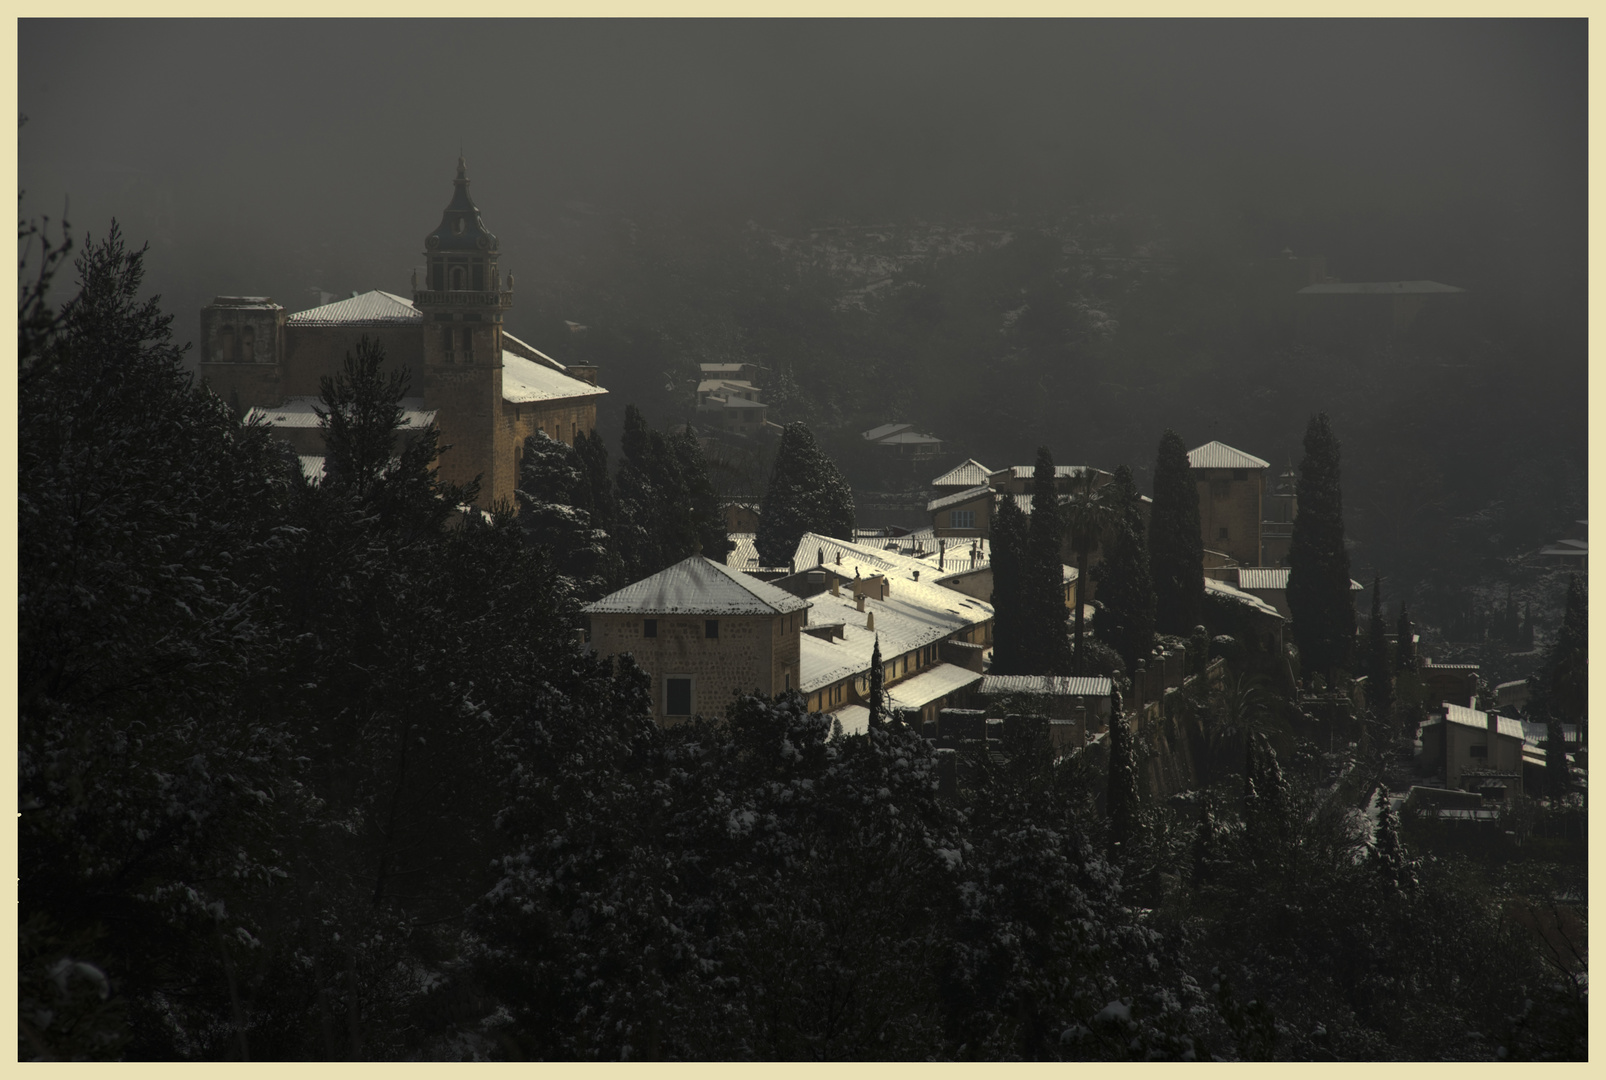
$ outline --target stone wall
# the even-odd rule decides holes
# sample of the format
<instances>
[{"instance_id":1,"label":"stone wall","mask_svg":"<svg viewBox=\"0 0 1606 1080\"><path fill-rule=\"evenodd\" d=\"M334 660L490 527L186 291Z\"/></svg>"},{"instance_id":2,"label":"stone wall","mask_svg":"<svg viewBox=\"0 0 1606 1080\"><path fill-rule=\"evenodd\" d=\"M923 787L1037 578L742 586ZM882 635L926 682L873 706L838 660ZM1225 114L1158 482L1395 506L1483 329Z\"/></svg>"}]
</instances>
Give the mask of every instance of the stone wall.
<instances>
[{"instance_id":1,"label":"stone wall","mask_svg":"<svg viewBox=\"0 0 1606 1080\"><path fill-rule=\"evenodd\" d=\"M706 716L721 716L735 692L777 693L784 689L787 676L796 685L800 651L799 640L804 613L796 612L785 615L720 616L717 639L706 636L707 617L591 615L591 644L602 655L630 654L651 676L652 714L661 723L674 723L678 719L665 716L665 678L672 675L689 675L692 679L692 710ZM656 618L656 637L644 637L644 618Z\"/></svg>"},{"instance_id":2,"label":"stone wall","mask_svg":"<svg viewBox=\"0 0 1606 1080\"><path fill-rule=\"evenodd\" d=\"M1226 553L1243 566L1260 566L1262 557L1260 546L1265 469L1192 469L1198 490L1202 540L1205 548ZM1223 529L1227 531L1227 537L1220 536Z\"/></svg>"},{"instance_id":3,"label":"stone wall","mask_svg":"<svg viewBox=\"0 0 1606 1080\"><path fill-rule=\"evenodd\" d=\"M497 422L501 409L503 371L499 363L480 366L431 367L425 397L425 408L435 410L441 445L448 448L439 459L438 473L442 479L463 485L479 477L480 489L476 504L486 508L499 501L513 502L512 438L507 426Z\"/></svg>"},{"instance_id":4,"label":"stone wall","mask_svg":"<svg viewBox=\"0 0 1606 1080\"><path fill-rule=\"evenodd\" d=\"M522 461L524 440L539 431L572 446L580 432L594 432L596 423L596 398L589 397L560 399L527 403L504 402L501 423L507 430L512 448L515 483Z\"/></svg>"}]
</instances>

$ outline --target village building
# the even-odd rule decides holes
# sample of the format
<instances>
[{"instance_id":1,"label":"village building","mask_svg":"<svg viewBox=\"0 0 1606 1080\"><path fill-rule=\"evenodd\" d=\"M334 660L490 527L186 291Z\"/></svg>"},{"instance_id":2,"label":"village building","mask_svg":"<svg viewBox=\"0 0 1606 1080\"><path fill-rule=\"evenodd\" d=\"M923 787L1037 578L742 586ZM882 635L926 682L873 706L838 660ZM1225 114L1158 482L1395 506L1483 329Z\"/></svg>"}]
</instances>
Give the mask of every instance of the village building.
<instances>
[{"instance_id":1,"label":"village building","mask_svg":"<svg viewBox=\"0 0 1606 1080\"><path fill-rule=\"evenodd\" d=\"M902 423L888 423L861 433L863 439L885 454L906 460L916 467L942 454L943 441L938 437L915 431L912 424Z\"/></svg>"},{"instance_id":2,"label":"village building","mask_svg":"<svg viewBox=\"0 0 1606 1080\"><path fill-rule=\"evenodd\" d=\"M1087 677L1044 675L986 675L977 687L975 697L988 716L1001 718L1006 704L1014 706L1016 712L1076 723L1069 740L1072 746L1084 746L1089 737L1107 729L1113 706L1111 679L1103 676Z\"/></svg>"},{"instance_id":3,"label":"village building","mask_svg":"<svg viewBox=\"0 0 1606 1080\"><path fill-rule=\"evenodd\" d=\"M1287 567L1275 568L1248 566L1223 566L1214 568L1206 568L1205 575L1208 580L1227 584L1249 595L1265 602L1285 620L1293 620L1287 597L1287 588L1290 571ZM1351 578L1350 585L1351 593L1364 592L1365 586Z\"/></svg>"},{"instance_id":4,"label":"village building","mask_svg":"<svg viewBox=\"0 0 1606 1080\"><path fill-rule=\"evenodd\" d=\"M1201 537L1204 546L1225 554L1241 566L1259 567L1263 565L1261 542L1266 476L1269 462L1213 440L1188 452L1189 465L1198 490Z\"/></svg>"},{"instance_id":5,"label":"village building","mask_svg":"<svg viewBox=\"0 0 1606 1080\"><path fill-rule=\"evenodd\" d=\"M1577 520L1565 529L1563 535L1558 540L1539 549L1536 557L1541 564L1567 567L1573 572L1583 575L1587 574L1587 520Z\"/></svg>"},{"instance_id":6,"label":"village building","mask_svg":"<svg viewBox=\"0 0 1606 1080\"><path fill-rule=\"evenodd\" d=\"M1422 768L1442 775L1445 788L1478 792L1488 802L1511 800L1540 784L1545 764L1543 750L1528 741L1521 721L1446 702L1438 714L1421 725Z\"/></svg>"},{"instance_id":7,"label":"village building","mask_svg":"<svg viewBox=\"0 0 1606 1080\"><path fill-rule=\"evenodd\" d=\"M661 724L674 724L696 715L719 716L737 693L779 694L800 686L800 643L808 618L809 603L790 593L701 556L693 556L585 606L591 649L605 656L628 654L650 675L653 716Z\"/></svg>"},{"instance_id":8,"label":"village building","mask_svg":"<svg viewBox=\"0 0 1606 1080\"><path fill-rule=\"evenodd\" d=\"M205 382L242 415L256 415L294 446L310 473L321 472L322 445L315 414L322 378L337 376L364 336L384 346L388 366L407 370L414 396L403 401L410 428L435 423L446 451L436 466L441 479L457 483L480 481L479 505L512 504L525 438L539 431L566 444L595 429L597 399L608 391L597 386L594 366L561 363L506 332L503 324L514 298L514 275L501 272L499 241L486 227L471 197L465 163L459 158L453 196L436 229L424 238L425 280L414 272L411 298L376 289L291 315L268 297L218 297L201 312L201 373Z\"/></svg>"},{"instance_id":9,"label":"village building","mask_svg":"<svg viewBox=\"0 0 1606 1080\"><path fill-rule=\"evenodd\" d=\"M779 426L767 420L767 407L762 398L763 391L752 382L757 373L757 365L742 363L705 363L700 365L701 379L697 388L696 414L700 423L726 434L747 438L757 436L769 429L779 432Z\"/></svg>"}]
</instances>

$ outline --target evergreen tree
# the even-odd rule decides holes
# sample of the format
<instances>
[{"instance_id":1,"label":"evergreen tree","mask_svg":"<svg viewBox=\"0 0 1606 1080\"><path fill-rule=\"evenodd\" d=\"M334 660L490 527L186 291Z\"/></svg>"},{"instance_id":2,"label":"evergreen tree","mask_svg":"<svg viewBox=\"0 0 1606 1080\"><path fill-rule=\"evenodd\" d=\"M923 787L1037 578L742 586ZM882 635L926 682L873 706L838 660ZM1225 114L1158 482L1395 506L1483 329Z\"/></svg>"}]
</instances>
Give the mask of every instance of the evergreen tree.
<instances>
[{"instance_id":1,"label":"evergreen tree","mask_svg":"<svg viewBox=\"0 0 1606 1080\"><path fill-rule=\"evenodd\" d=\"M348 488L360 502L391 468L404 412L400 403L410 386L406 369L385 372L385 353L380 343L363 335L354 353L347 353L340 374L321 377L321 408L316 408L325 441L324 481Z\"/></svg>"},{"instance_id":2,"label":"evergreen tree","mask_svg":"<svg viewBox=\"0 0 1606 1080\"><path fill-rule=\"evenodd\" d=\"M1413 872L1403 844L1387 786L1383 784L1378 791L1379 812L1370 862L1389 889L1396 890L1410 889L1415 883Z\"/></svg>"},{"instance_id":3,"label":"evergreen tree","mask_svg":"<svg viewBox=\"0 0 1606 1080\"><path fill-rule=\"evenodd\" d=\"M1396 642L1394 668L1396 675L1415 675L1417 668L1417 660L1414 639L1415 631L1409 615L1407 606L1402 602L1396 628Z\"/></svg>"},{"instance_id":4,"label":"evergreen tree","mask_svg":"<svg viewBox=\"0 0 1606 1080\"><path fill-rule=\"evenodd\" d=\"M1368 633L1367 699L1374 717L1380 724L1388 725L1392 713L1393 704L1392 667L1386 637L1386 624L1382 610L1380 579L1375 576Z\"/></svg>"},{"instance_id":5,"label":"evergreen tree","mask_svg":"<svg viewBox=\"0 0 1606 1080\"><path fill-rule=\"evenodd\" d=\"M1084 616L1090 581L1088 564L1092 549L1101 544L1117 519L1116 494L1110 487L1094 488L1092 470L1084 468L1077 487L1064 508L1065 521L1077 562L1077 603L1074 610L1074 674L1080 676L1089 674L1088 655L1089 642L1085 633ZM1057 555L1054 570L1059 570Z\"/></svg>"},{"instance_id":6,"label":"evergreen tree","mask_svg":"<svg viewBox=\"0 0 1606 1080\"><path fill-rule=\"evenodd\" d=\"M1199 793L1199 815L1194 834L1192 851L1193 867L1193 882L1196 887L1209 884L1215 874L1216 864L1219 858L1220 831L1216 822L1208 790Z\"/></svg>"},{"instance_id":7,"label":"evergreen tree","mask_svg":"<svg viewBox=\"0 0 1606 1080\"><path fill-rule=\"evenodd\" d=\"M888 718L888 704L884 681L883 663L877 635L874 642L869 675L868 706L869 713L868 722L869 730L876 731L882 730L886 726Z\"/></svg>"},{"instance_id":8,"label":"evergreen tree","mask_svg":"<svg viewBox=\"0 0 1606 1080\"><path fill-rule=\"evenodd\" d=\"M1203 551L1197 489L1181 437L1168 428L1160 441L1154 476L1154 490L1149 529L1149 554L1156 601L1156 629L1163 634L1186 635L1201 621L1204 594Z\"/></svg>"},{"instance_id":9,"label":"evergreen tree","mask_svg":"<svg viewBox=\"0 0 1606 1080\"><path fill-rule=\"evenodd\" d=\"M1348 667L1355 637L1355 613L1350 588L1349 556L1345 548L1340 477L1340 446L1324 413L1312 418L1306 432L1297 491L1298 509L1290 540L1287 597L1303 669L1308 675L1320 673L1331 686L1337 671Z\"/></svg>"},{"instance_id":10,"label":"evergreen tree","mask_svg":"<svg viewBox=\"0 0 1606 1080\"><path fill-rule=\"evenodd\" d=\"M1124 710L1112 710L1109 731L1106 795L1106 812L1109 828L1109 846L1112 859L1120 859L1134 844L1139 802L1139 787L1131 728Z\"/></svg>"},{"instance_id":11,"label":"evergreen tree","mask_svg":"<svg viewBox=\"0 0 1606 1080\"><path fill-rule=\"evenodd\" d=\"M1007 494L999 499L991 539L991 563L993 587L991 600L994 610L994 642L992 671L999 674L1032 674L1024 642L1026 635L1024 598L1028 524L1026 516L1020 511L1013 498Z\"/></svg>"},{"instance_id":12,"label":"evergreen tree","mask_svg":"<svg viewBox=\"0 0 1606 1080\"><path fill-rule=\"evenodd\" d=\"M851 488L832 461L818 448L810 429L799 421L784 427L762 503L755 545L763 565L788 565L802 536L808 531L849 541L853 540L854 510Z\"/></svg>"},{"instance_id":13,"label":"evergreen tree","mask_svg":"<svg viewBox=\"0 0 1606 1080\"><path fill-rule=\"evenodd\" d=\"M1564 796L1571 788L1570 769L1566 759L1564 735L1562 724L1553 717L1546 717L1546 734L1545 775L1547 795L1553 799Z\"/></svg>"},{"instance_id":14,"label":"evergreen tree","mask_svg":"<svg viewBox=\"0 0 1606 1080\"><path fill-rule=\"evenodd\" d=\"M605 594L608 588L606 535L595 528L591 511L591 483L577 450L539 431L526 439L516 494L520 509L518 520L528 542L545 548L555 568L578 599L591 600Z\"/></svg>"},{"instance_id":15,"label":"evergreen tree","mask_svg":"<svg viewBox=\"0 0 1606 1080\"><path fill-rule=\"evenodd\" d=\"M1564 720L1583 723L1587 707L1587 597L1582 583L1576 575L1570 578L1563 619L1550 655L1547 694L1550 711Z\"/></svg>"},{"instance_id":16,"label":"evergreen tree","mask_svg":"<svg viewBox=\"0 0 1606 1080\"><path fill-rule=\"evenodd\" d=\"M1124 463L1116 469L1113 481L1107 487L1113 516L1112 540L1099 574L1099 605L1094 614L1094 633L1118 653L1130 673L1148 657L1153 647L1156 604L1140 498L1130 470Z\"/></svg>"},{"instance_id":17,"label":"evergreen tree","mask_svg":"<svg viewBox=\"0 0 1606 1080\"><path fill-rule=\"evenodd\" d=\"M1524 603L1524 612L1518 635L1518 646L1525 651L1531 651L1535 644L1535 635L1530 601Z\"/></svg>"},{"instance_id":18,"label":"evergreen tree","mask_svg":"<svg viewBox=\"0 0 1606 1080\"><path fill-rule=\"evenodd\" d=\"M1034 471L1032 513L1028 529L1023 599L1026 616L1026 636L1023 642L1032 674L1070 674L1073 666L1070 644L1066 631L1066 613L1063 595L1063 565L1061 556L1064 536L1064 522L1058 496L1055 468L1048 448L1040 446Z\"/></svg>"},{"instance_id":19,"label":"evergreen tree","mask_svg":"<svg viewBox=\"0 0 1606 1080\"><path fill-rule=\"evenodd\" d=\"M715 562L724 563L733 545L726 532L719 496L709 476L707 464L701 445L693 428L689 424L669 439L684 484L692 525L696 532L700 553Z\"/></svg>"}]
</instances>

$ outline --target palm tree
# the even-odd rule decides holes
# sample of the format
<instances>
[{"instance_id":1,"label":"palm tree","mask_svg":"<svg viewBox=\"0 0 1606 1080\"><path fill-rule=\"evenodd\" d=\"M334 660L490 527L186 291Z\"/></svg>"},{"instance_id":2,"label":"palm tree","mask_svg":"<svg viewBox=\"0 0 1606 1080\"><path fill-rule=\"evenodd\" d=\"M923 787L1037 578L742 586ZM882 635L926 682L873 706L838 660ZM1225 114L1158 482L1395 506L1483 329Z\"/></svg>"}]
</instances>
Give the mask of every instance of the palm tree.
<instances>
[{"instance_id":1,"label":"palm tree","mask_svg":"<svg viewBox=\"0 0 1606 1080\"><path fill-rule=\"evenodd\" d=\"M1085 674L1084 605L1088 582L1088 562L1091 550L1100 543L1105 532L1117 519L1118 509L1102 489L1093 487L1093 469L1083 468L1080 474L1080 489L1073 491L1063 509L1065 523L1077 560L1077 600L1074 613L1075 673L1080 676Z\"/></svg>"},{"instance_id":2,"label":"palm tree","mask_svg":"<svg viewBox=\"0 0 1606 1080\"><path fill-rule=\"evenodd\" d=\"M1204 690L1190 695L1189 707L1204 724L1206 739L1218 759L1227 744L1242 736L1245 742L1244 776L1248 778L1252 769L1253 746L1257 738L1269 739L1286 731L1286 725L1277 708L1278 699L1267 686L1263 678L1242 673L1228 673L1218 685L1208 687L1202 678L1198 684Z\"/></svg>"}]
</instances>

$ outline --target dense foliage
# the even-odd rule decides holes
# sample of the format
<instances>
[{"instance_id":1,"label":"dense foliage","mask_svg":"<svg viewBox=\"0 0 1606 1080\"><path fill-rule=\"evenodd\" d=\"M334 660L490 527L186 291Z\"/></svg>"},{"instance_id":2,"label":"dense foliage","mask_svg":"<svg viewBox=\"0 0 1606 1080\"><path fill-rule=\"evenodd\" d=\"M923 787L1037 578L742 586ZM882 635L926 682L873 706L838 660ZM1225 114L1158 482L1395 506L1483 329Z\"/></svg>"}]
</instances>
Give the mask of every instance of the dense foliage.
<instances>
[{"instance_id":1,"label":"dense foliage","mask_svg":"<svg viewBox=\"0 0 1606 1080\"><path fill-rule=\"evenodd\" d=\"M899 722L845 739L795 696L737 699L727 716L660 730L650 719L644 673L577 647L566 612L572 580L509 514L461 514L461 492L435 483L432 433L398 444L376 423L321 484L306 482L294 456L190 380L157 303L139 299L142 260L115 232L79 257L79 293L55 321L37 322L19 377L19 1057L174 1059L1067 1059L1584 1055L1584 984L1545 967L1531 931L1457 862L1424 860L1388 824L1371 844L1361 815L1371 784L1334 785L1303 763L1283 774L1268 747L1209 817L1144 803L1141 763L1151 733L1134 729L1113 758L1131 821L1115 862L1099 799L1111 782L1090 753L1056 761L1043 725L1017 722L994 750L939 751ZM599 444L564 453L537 442L526 455L530 485L609 522L596 484ZM380 414L404 384L362 349L323 395L329 416ZM640 427L625 453L617 519L667 482ZM938 794L945 761L954 763L952 796Z\"/></svg>"},{"instance_id":2,"label":"dense foliage","mask_svg":"<svg viewBox=\"0 0 1606 1080\"><path fill-rule=\"evenodd\" d=\"M762 501L755 543L761 563L766 566L787 566L800 539L807 531L851 541L855 522L853 492L831 459L820 450L810 429L800 421L785 426L775 453L771 474Z\"/></svg>"},{"instance_id":3,"label":"dense foliage","mask_svg":"<svg viewBox=\"0 0 1606 1080\"><path fill-rule=\"evenodd\" d=\"M1110 541L1098 571L1097 607L1094 618L1094 633L1119 654L1127 670L1132 671L1151 654L1155 629L1156 601L1140 499L1129 466L1119 465L1104 494L1111 507Z\"/></svg>"}]
</instances>

